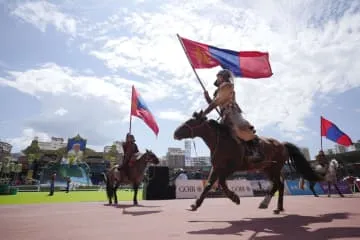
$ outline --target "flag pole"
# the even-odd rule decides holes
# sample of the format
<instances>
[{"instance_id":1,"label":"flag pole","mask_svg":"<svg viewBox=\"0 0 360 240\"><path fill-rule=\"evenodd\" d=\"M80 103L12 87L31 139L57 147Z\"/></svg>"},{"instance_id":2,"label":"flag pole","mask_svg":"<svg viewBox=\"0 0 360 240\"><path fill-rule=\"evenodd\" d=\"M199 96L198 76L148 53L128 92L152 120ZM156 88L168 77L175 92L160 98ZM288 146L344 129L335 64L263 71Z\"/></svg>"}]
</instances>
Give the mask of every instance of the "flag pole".
<instances>
[{"instance_id":1,"label":"flag pole","mask_svg":"<svg viewBox=\"0 0 360 240\"><path fill-rule=\"evenodd\" d=\"M177 34L178 39L185 53L185 54L187 57L189 63L192 68L195 75L202 88L204 92L208 90L205 89L205 87L198 75L191 61L187 51L179 34ZM219 108L215 108L215 109L218 113L220 116L221 118L221 114L219 110L217 109Z\"/></svg>"},{"instance_id":2,"label":"flag pole","mask_svg":"<svg viewBox=\"0 0 360 240\"><path fill-rule=\"evenodd\" d=\"M129 132L131 135L132 120L132 109L133 105L132 107L133 103L133 96L134 86L132 86L131 102L130 107L130 121L129 128Z\"/></svg>"},{"instance_id":3,"label":"flag pole","mask_svg":"<svg viewBox=\"0 0 360 240\"><path fill-rule=\"evenodd\" d=\"M322 134L322 120L321 122L322 117L320 115L320 137L321 147L321 151L323 151L323 147Z\"/></svg>"},{"instance_id":4,"label":"flag pole","mask_svg":"<svg viewBox=\"0 0 360 240\"><path fill-rule=\"evenodd\" d=\"M192 68L195 75L197 79L204 91L206 91L206 90L196 71L192 63L191 62L190 58L186 49L184 45L182 40L181 39L179 34L177 34L178 40L179 40L184 51L186 56L187 56L188 61Z\"/></svg>"}]
</instances>

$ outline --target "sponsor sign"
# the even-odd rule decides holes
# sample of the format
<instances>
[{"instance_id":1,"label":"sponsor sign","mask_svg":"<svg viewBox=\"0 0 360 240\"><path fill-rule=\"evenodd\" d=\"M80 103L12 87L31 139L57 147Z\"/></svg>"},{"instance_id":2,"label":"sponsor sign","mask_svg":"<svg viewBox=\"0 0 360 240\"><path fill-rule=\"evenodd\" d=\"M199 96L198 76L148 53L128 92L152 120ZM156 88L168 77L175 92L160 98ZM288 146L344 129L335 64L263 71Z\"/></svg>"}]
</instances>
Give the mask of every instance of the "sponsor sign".
<instances>
[{"instance_id":1,"label":"sponsor sign","mask_svg":"<svg viewBox=\"0 0 360 240\"><path fill-rule=\"evenodd\" d=\"M270 191L271 183L271 182L267 180L250 180L251 187L253 191L255 197L256 196L265 196L268 191L269 189Z\"/></svg>"},{"instance_id":2,"label":"sponsor sign","mask_svg":"<svg viewBox=\"0 0 360 240\"><path fill-rule=\"evenodd\" d=\"M199 180L176 180L175 184L176 186L176 198L199 198L204 188L207 181ZM253 191L250 182L246 180L229 180L228 179L227 184L230 190L235 192L239 197L246 196L254 196ZM222 190L216 182L213 187L209 192L214 191L218 191L222 192ZM221 194L225 197L223 193Z\"/></svg>"},{"instance_id":3,"label":"sponsor sign","mask_svg":"<svg viewBox=\"0 0 360 240\"><path fill-rule=\"evenodd\" d=\"M203 190L203 182L200 180L176 180L175 184L176 186L176 198L188 199L199 198Z\"/></svg>"},{"instance_id":4,"label":"sponsor sign","mask_svg":"<svg viewBox=\"0 0 360 240\"><path fill-rule=\"evenodd\" d=\"M291 195L311 195L313 194L310 189L309 186L309 182L305 180L304 189L305 190L300 189L299 184L299 179L297 180L286 180L286 183L288 191ZM314 187L315 192L318 194L324 194L323 190L318 182Z\"/></svg>"},{"instance_id":5,"label":"sponsor sign","mask_svg":"<svg viewBox=\"0 0 360 240\"><path fill-rule=\"evenodd\" d=\"M346 194L351 194L352 192L349 185L344 181L339 181L338 180L337 185L341 193ZM328 194L329 193L328 184L327 182L324 182L320 184L320 185L323 190L324 194ZM330 188L331 186L330 193L333 194L338 194L338 193L334 186L331 183Z\"/></svg>"},{"instance_id":6,"label":"sponsor sign","mask_svg":"<svg viewBox=\"0 0 360 240\"><path fill-rule=\"evenodd\" d=\"M235 192L239 197L246 196L254 196L253 190L251 186L251 183L247 180L230 180L226 182L230 190Z\"/></svg>"}]
</instances>

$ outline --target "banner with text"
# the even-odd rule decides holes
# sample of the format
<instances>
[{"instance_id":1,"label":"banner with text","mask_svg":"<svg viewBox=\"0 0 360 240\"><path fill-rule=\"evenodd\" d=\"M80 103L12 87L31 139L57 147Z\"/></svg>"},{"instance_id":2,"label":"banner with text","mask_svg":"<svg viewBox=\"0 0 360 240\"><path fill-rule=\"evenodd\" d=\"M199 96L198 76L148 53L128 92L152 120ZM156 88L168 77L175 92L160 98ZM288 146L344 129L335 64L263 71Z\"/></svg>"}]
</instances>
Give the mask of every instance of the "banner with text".
<instances>
[{"instance_id":1,"label":"banner with text","mask_svg":"<svg viewBox=\"0 0 360 240\"><path fill-rule=\"evenodd\" d=\"M184 198L182 199L189 198L198 198L201 194L207 182L208 181L198 180L178 180L175 182L176 188L176 198ZM253 196L253 191L250 182L246 180L229 180L228 179L227 184L230 190L235 192L239 197L246 196ZM215 186L215 190L213 187L212 191L216 191L217 187L219 186ZM220 188L219 191L223 191Z\"/></svg>"},{"instance_id":2,"label":"banner with text","mask_svg":"<svg viewBox=\"0 0 360 240\"><path fill-rule=\"evenodd\" d=\"M203 190L203 181L199 180L177 180L175 181L176 191L176 198L178 198L191 199L200 197L201 194Z\"/></svg>"}]
</instances>

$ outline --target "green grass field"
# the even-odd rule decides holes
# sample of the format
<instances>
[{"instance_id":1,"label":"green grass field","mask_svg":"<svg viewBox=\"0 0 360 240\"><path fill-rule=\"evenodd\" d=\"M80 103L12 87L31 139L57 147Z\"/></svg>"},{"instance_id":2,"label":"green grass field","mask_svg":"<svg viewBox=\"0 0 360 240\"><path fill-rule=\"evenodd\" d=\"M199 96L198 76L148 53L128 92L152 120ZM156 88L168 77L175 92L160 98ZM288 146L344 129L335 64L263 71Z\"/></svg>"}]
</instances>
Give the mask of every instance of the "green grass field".
<instances>
[{"instance_id":1,"label":"green grass field","mask_svg":"<svg viewBox=\"0 0 360 240\"><path fill-rule=\"evenodd\" d=\"M54 203L59 203L82 202L107 202L107 197L105 191L70 191L68 194L62 191L58 191L60 192L55 192L53 196L48 196L48 192L18 192L17 195L0 195L0 205L9 204L31 204ZM133 196L133 191L117 191L118 201L128 201L132 200ZM138 200L142 200L142 190L138 190Z\"/></svg>"}]
</instances>

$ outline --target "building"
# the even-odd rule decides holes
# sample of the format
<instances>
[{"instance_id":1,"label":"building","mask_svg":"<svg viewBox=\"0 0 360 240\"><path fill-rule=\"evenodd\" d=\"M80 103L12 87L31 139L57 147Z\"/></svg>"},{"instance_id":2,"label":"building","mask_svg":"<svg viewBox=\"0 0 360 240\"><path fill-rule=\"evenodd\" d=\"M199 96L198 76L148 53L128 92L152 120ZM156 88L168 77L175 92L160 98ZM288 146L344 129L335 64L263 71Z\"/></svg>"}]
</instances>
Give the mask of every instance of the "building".
<instances>
[{"instance_id":1,"label":"building","mask_svg":"<svg viewBox=\"0 0 360 240\"><path fill-rule=\"evenodd\" d=\"M51 141L47 142L38 141L37 136L36 138L35 136L34 140L37 140L38 142L38 147L39 145L40 150L49 151L47 150L52 150L54 151L59 149L64 148L67 146L67 143L63 141L65 140L63 138L53 137L52 136Z\"/></svg>"},{"instance_id":2,"label":"building","mask_svg":"<svg viewBox=\"0 0 360 240\"><path fill-rule=\"evenodd\" d=\"M180 148L168 148L168 153L167 151L166 157L167 163L169 168L184 168L185 166L185 151Z\"/></svg>"},{"instance_id":3,"label":"building","mask_svg":"<svg viewBox=\"0 0 360 240\"><path fill-rule=\"evenodd\" d=\"M359 140L355 143L354 144L355 151L360 151L360 140Z\"/></svg>"},{"instance_id":4,"label":"building","mask_svg":"<svg viewBox=\"0 0 360 240\"><path fill-rule=\"evenodd\" d=\"M192 160L193 165L192 166L196 167L200 167L211 166L210 157L208 156L201 156L197 157L193 157Z\"/></svg>"},{"instance_id":5,"label":"building","mask_svg":"<svg viewBox=\"0 0 360 240\"><path fill-rule=\"evenodd\" d=\"M335 147L335 153L343 153L347 152L346 149L346 147L342 145L336 144Z\"/></svg>"},{"instance_id":6,"label":"building","mask_svg":"<svg viewBox=\"0 0 360 240\"><path fill-rule=\"evenodd\" d=\"M300 149L301 151L304 155L308 162L309 161L311 160L309 148L304 147Z\"/></svg>"},{"instance_id":7,"label":"building","mask_svg":"<svg viewBox=\"0 0 360 240\"><path fill-rule=\"evenodd\" d=\"M189 140L185 140L185 166L193 166L193 164L191 156L191 141Z\"/></svg>"},{"instance_id":8,"label":"building","mask_svg":"<svg viewBox=\"0 0 360 240\"><path fill-rule=\"evenodd\" d=\"M325 155L330 155L334 154L334 150L332 149L328 149L324 151Z\"/></svg>"}]
</instances>

